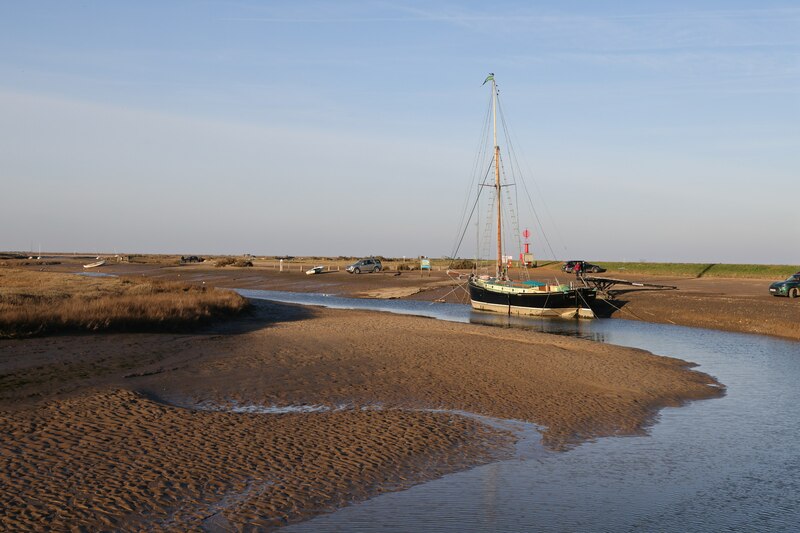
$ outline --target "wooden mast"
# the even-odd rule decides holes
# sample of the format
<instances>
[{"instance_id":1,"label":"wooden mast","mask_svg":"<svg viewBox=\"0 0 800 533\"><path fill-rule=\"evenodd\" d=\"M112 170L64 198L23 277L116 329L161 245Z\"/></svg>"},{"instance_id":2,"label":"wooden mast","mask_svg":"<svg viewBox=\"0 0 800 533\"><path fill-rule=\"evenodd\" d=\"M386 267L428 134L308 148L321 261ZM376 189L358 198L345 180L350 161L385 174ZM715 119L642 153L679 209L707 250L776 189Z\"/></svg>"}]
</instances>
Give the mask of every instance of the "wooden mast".
<instances>
[{"instance_id":1,"label":"wooden mast","mask_svg":"<svg viewBox=\"0 0 800 533\"><path fill-rule=\"evenodd\" d=\"M497 96L496 83L492 72L491 77L493 99L492 97L493 119L494 147L495 175L495 183L497 207L497 252L496 277L499 279L504 278L502 266L503 261L502 252L502 236L501 213L501 194L500 171L500 151L497 139L497 129L496 96Z\"/></svg>"}]
</instances>

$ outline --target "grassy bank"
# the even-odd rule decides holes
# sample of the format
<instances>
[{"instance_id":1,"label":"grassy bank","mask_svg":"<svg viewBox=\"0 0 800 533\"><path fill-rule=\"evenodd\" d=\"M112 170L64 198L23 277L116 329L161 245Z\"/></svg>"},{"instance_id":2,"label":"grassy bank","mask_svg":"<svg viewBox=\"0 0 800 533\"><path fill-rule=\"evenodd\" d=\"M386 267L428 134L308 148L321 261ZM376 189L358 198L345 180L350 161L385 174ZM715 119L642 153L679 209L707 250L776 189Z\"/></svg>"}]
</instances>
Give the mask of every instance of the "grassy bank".
<instances>
[{"instance_id":1,"label":"grassy bank","mask_svg":"<svg viewBox=\"0 0 800 533\"><path fill-rule=\"evenodd\" d=\"M675 263L614 262L597 262L611 272L622 272L659 276L702 277L783 279L798 271L800 267L791 265L765 265L743 264Z\"/></svg>"},{"instance_id":2,"label":"grassy bank","mask_svg":"<svg viewBox=\"0 0 800 533\"><path fill-rule=\"evenodd\" d=\"M67 274L8 269L0 269L0 338L22 337L69 331L170 331L187 329L220 317L238 315L247 305L247 301L234 292L181 283L129 278L96 278Z\"/></svg>"},{"instance_id":3,"label":"grassy bank","mask_svg":"<svg viewBox=\"0 0 800 533\"><path fill-rule=\"evenodd\" d=\"M699 263L616 262L598 261L589 260L590 263L599 265L607 269L607 274L617 273L621 275L626 273L659 276L668 276L694 278L708 277L729 278L783 279L800 270L800 265L731 264ZM537 263L538 267L560 268L563 262L544 259L539 259ZM432 260L433 265L446 267L451 260L445 259ZM494 264L488 261L481 261L481 266Z\"/></svg>"}]
</instances>

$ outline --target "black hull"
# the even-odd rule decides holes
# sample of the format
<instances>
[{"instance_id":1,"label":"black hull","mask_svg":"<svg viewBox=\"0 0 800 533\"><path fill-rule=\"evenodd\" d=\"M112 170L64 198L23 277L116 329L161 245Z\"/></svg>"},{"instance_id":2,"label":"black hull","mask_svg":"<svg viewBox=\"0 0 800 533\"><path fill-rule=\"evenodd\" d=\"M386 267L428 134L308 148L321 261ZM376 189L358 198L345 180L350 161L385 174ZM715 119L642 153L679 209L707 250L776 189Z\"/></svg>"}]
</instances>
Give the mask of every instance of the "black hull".
<instances>
[{"instance_id":1,"label":"black hull","mask_svg":"<svg viewBox=\"0 0 800 533\"><path fill-rule=\"evenodd\" d=\"M476 309L501 313L537 316L558 316L567 318L580 317L594 317L591 307L596 298L596 289L581 287L562 292L550 292L513 294L493 291L469 282L469 289L472 306Z\"/></svg>"}]
</instances>

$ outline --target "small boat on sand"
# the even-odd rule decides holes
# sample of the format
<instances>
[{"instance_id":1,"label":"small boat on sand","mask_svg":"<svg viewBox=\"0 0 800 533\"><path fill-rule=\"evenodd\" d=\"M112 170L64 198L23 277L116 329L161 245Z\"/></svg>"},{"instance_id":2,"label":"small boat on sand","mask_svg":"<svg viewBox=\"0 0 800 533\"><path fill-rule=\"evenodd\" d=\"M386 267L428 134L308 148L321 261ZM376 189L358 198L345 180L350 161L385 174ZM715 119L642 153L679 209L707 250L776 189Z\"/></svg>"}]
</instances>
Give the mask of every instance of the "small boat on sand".
<instances>
[{"instance_id":1,"label":"small boat on sand","mask_svg":"<svg viewBox=\"0 0 800 533\"><path fill-rule=\"evenodd\" d=\"M319 274L323 272L324 268L324 266L320 265L321 266L317 266L313 267L305 272L307 274L305 275L310 275Z\"/></svg>"},{"instance_id":2,"label":"small boat on sand","mask_svg":"<svg viewBox=\"0 0 800 533\"><path fill-rule=\"evenodd\" d=\"M106 264L106 260L99 260L101 261L96 261L96 262L83 265L83 268L89 269L90 268L94 268L102 266Z\"/></svg>"}]
</instances>

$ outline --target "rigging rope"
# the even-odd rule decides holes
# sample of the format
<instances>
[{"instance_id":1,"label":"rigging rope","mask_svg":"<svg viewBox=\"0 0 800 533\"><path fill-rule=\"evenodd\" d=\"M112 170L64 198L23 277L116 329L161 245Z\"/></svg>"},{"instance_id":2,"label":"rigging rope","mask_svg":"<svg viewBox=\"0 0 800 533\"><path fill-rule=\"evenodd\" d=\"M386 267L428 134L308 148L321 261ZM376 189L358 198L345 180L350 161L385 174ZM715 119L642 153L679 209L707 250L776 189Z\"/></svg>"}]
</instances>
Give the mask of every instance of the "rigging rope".
<instances>
[{"instance_id":1,"label":"rigging rope","mask_svg":"<svg viewBox=\"0 0 800 533\"><path fill-rule=\"evenodd\" d=\"M489 125L491 114L492 100L490 96L486 112L484 116L482 132L476 157L474 162L470 187L466 196L459 226L460 230L455 237L452 258L456 258L462 246L469 226L474 217L480 201L482 188L486 186L492 168L493 156L489 160L486 172L478 186L478 191L470 210L471 191L479 177L478 169L480 162L487 155L489 140ZM508 161L509 174L514 183L510 183L502 157L499 163L505 188L521 180L525 195L539 231L549 252L554 260L558 257L542 222L542 218L534 205L531 192L523 176L522 169L511 134L510 127L506 121L502 105L498 95L497 102L498 114L510 157ZM509 221L516 230L515 240L521 252L522 240L519 226L520 222L519 217L520 213L512 209L510 220L504 219L503 227L499 229L504 237L504 242L512 243L507 234ZM537 182L533 177L533 173L528 164L528 173L533 182L539 200L565 251L561 235ZM480 223L479 218L476 239L476 269L480 262L481 252ZM489 216L486 223L488 232L493 226L493 217ZM513 194L519 207L519 189ZM508 195L509 205L514 206L509 190ZM525 273L527 278L527 267Z\"/></svg>"},{"instance_id":2,"label":"rigging rope","mask_svg":"<svg viewBox=\"0 0 800 533\"><path fill-rule=\"evenodd\" d=\"M526 180L522 179L522 184L529 202L529 204L548 249L552 255L552 259L558 259L541 222L541 218L534 206L530 192L527 186ZM509 127L505 119L504 112L502 106L498 99L498 104L499 114L501 118L501 122L509 147L509 154L511 155L512 163L521 171L521 167L518 160ZM533 173L530 172L531 179L536 187L543 205L549 215L549 210L536 181L533 177ZM558 233L557 227L550 216L551 222Z\"/></svg>"},{"instance_id":3,"label":"rigging rope","mask_svg":"<svg viewBox=\"0 0 800 533\"><path fill-rule=\"evenodd\" d=\"M462 227L469 224L469 220L465 221L466 216L472 194L472 189L479 176L479 168L480 162L485 158L486 145L488 141L488 126L491 113L491 98L490 98L484 115L480 138L478 144L478 148L475 159L472 166L471 176L472 176L464 201L460 223L459 223L454 241L454 251L450 258L457 258L457 252L464 235L459 239L458 233ZM481 196L479 191L478 196Z\"/></svg>"},{"instance_id":4,"label":"rigging rope","mask_svg":"<svg viewBox=\"0 0 800 533\"><path fill-rule=\"evenodd\" d=\"M465 224L463 224L463 229L460 237L455 247L454 253L450 256L453 258L457 257L458 250L459 250L465 236L471 220L480 199L482 189L491 170L491 162L487 169L480 187L476 196L475 201Z\"/></svg>"}]
</instances>

